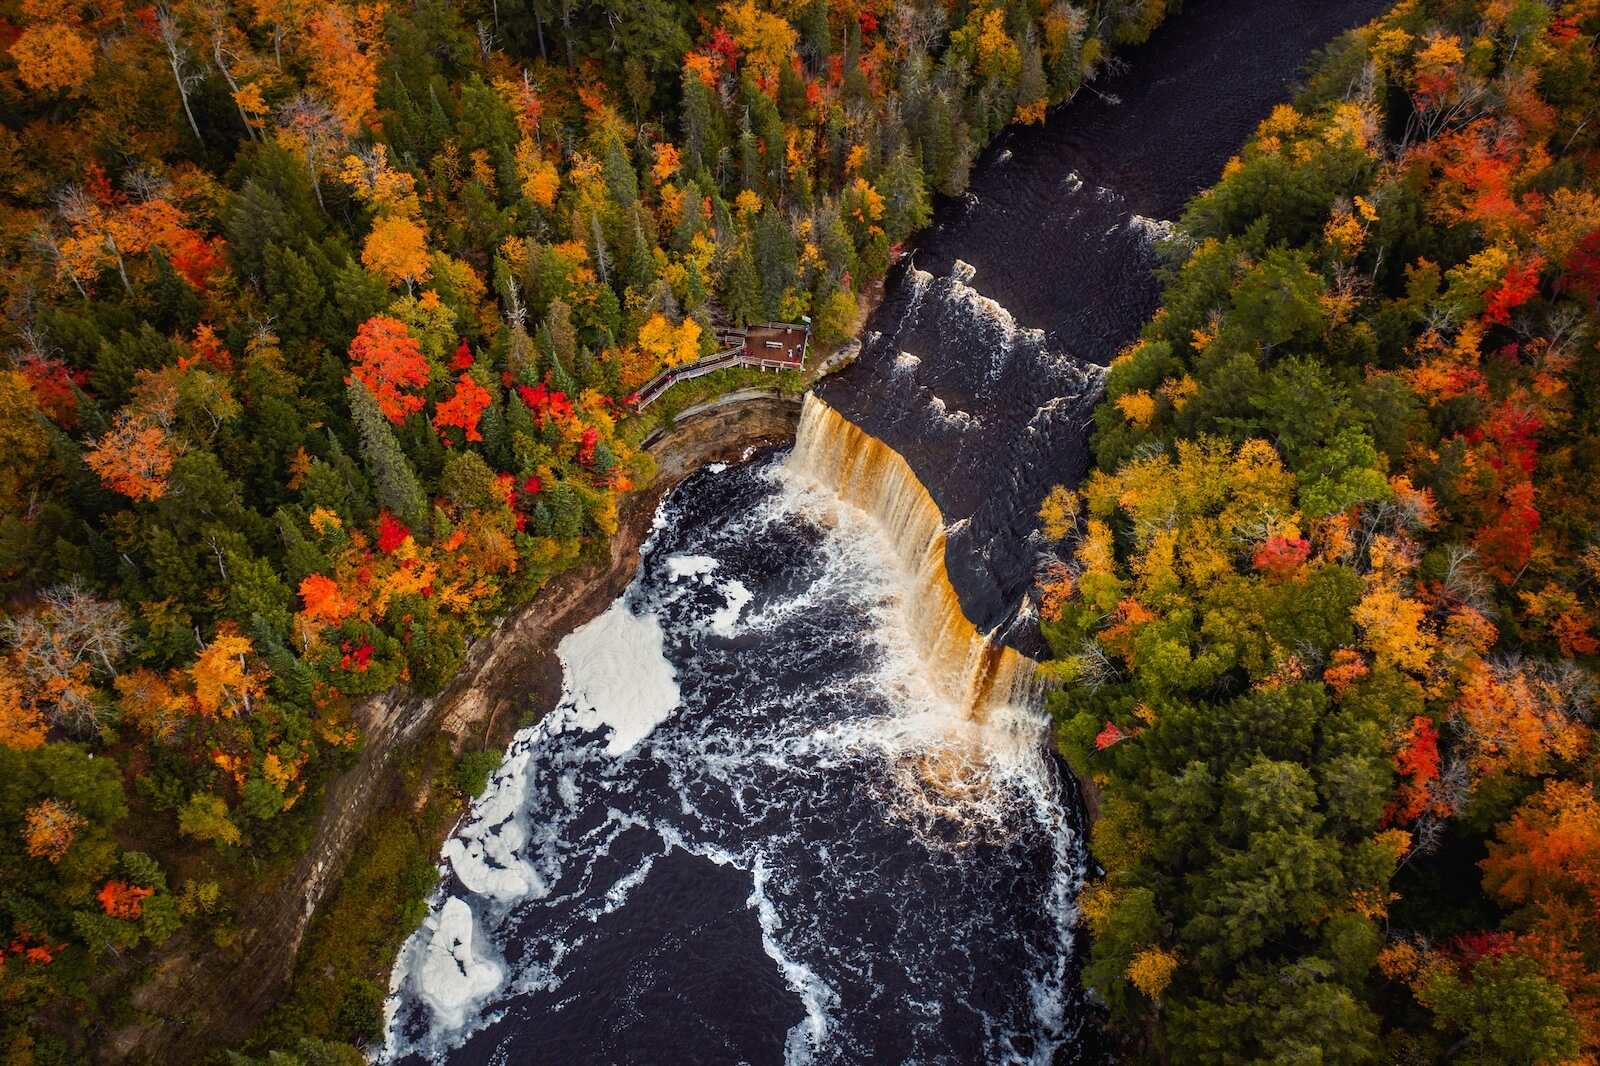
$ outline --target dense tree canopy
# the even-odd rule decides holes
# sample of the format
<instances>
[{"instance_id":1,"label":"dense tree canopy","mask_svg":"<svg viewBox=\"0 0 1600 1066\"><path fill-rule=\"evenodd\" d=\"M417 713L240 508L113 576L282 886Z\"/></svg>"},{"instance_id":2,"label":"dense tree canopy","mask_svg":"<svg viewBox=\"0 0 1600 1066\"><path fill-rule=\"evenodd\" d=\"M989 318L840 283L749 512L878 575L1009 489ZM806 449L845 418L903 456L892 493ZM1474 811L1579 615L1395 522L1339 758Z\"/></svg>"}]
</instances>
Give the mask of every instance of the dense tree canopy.
<instances>
[{"instance_id":1,"label":"dense tree canopy","mask_svg":"<svg viewBox=\"0 0 1600 1066\"><path fill-rule=\"evenodd\" d=\"M1600 610L1599 284L1600 217L1595 4L1418 0L1343 39L1319 60L1295 104L1278 107L1181 220L1161 311L1111 368L1093 439L1099 468L1075 491L1053 491L1040 518L1061 552L1040 589L1061 745L1099 806L1092 847L1103 870L1080 900L1093 948L1086 973L1135 1059L1187 1063L1577 1063L1600 1055L1600 851L1593 724Z\"/></svg>"}]
</instances>

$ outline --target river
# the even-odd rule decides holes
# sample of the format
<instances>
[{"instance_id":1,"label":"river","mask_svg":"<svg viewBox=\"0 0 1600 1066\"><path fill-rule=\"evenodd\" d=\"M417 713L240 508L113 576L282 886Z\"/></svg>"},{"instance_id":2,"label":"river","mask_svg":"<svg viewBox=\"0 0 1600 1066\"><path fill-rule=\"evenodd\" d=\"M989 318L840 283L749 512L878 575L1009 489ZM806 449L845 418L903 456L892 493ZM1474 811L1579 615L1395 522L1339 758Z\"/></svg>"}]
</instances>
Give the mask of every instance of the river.
<instances>
[{"instance_id":1,"label":"river","mask_svg":"<svg viewBox=\"0 0 1600 1066\"><path fill-rule=\"evenodd\" d=\"M890 279L888 296L868 324L861 359L819 388L829 404L907 457L951 524L949 570L968 617L1029 651L1039 650L1028 626L1010 624L1033 578L1038 545L1031 542L1038 504L1054 482L1075 483L1089 467L1084 432L1094 391L1085 398L1085 366L1106 365L1157 308L1155 241L1192 196L1211 184L1317 48L1390 7L1389 0L1190 0L1113 76L1098 79L1040 126L1010 128L980 157L965 196L938 204L933 225L913 244L912 269ZM958 258L976 270L969 285L953 274ZM927 300L924 291L953 298Z\"/></svg>"},{"instance_id":2,"label":"river","mask_svg":"<svg viewBox=\"0 0 1600 1066\"><path fill-rule=\"evenodd\" d=\"M564 690L558 707L515 739L500 770L445 847L443 884L395 964L385 1062L624 1064L1090 1063L1104 1059L1075 973L1079 949L1072 902L1087 866L1072 783L1051 753L1028 661L984 633L1031 651L1024 592L1033 575L1032 513L1050 482L1076 480L1086 467L1085 429L1105 363L1153 307L1153 238L1223 163L1315 46L1380 9L1379 3L1212 0L1174 17L1122 72L1034 129L1010 132L979 162L968 197L944 203L869 324L859 360L808 400L795 446L695 472L664 499L633 584L608 610L561 642Z\"/></svg>"}]
</instances>

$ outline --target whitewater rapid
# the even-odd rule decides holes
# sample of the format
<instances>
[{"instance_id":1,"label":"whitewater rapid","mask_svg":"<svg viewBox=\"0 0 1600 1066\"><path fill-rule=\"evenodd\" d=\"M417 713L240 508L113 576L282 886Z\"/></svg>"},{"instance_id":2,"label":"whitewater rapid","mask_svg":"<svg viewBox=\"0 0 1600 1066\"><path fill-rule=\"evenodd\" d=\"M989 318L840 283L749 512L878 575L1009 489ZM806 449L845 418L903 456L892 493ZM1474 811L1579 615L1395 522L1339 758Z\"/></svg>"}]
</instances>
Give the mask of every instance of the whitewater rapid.
<instances>
[{"instance_id":1,"label":"whitewater rapid","mask_svg":"<svg viewBox=\"0 0 1600 1066\"><path fill-rule=\"evenodd\" d=\"M920 646L926 590L879 523L780 453L695 473L664 500L634 583L608 610L561 642L565 693L554 712L514 738L503 764L444 848L442 885L394 967L383 1061L473 1063L937 1063L1073 1061L1083 1015L1073 979L1073 901L1085 863L1040 711L1026 700L997 700L975 717L967 694L951 692Z\"/></svg>"}]
</instances>

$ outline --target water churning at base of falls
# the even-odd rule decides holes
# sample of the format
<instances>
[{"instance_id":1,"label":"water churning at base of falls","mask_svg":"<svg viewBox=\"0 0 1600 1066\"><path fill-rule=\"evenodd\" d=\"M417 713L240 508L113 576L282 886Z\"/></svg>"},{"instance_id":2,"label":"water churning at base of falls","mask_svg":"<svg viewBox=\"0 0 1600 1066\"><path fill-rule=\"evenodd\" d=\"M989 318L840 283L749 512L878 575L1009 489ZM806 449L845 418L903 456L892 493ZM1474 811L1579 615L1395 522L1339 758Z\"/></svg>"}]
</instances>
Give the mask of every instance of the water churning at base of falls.
<instances>
[{"instance_id":1,"label":"water churning at base of falls","mask_svg":"<svg viewBox=\"0 0 1600 1066\"><path fill-rule=\"evenodd\" d=\"M610 609L561 643L566 688L559 708L515 739L505 762L445 848L445 881L395 966L385 1061L466 1063L1043 1063L1075 1061L1083 1014L1075 991L1072 905L1084 861L1025 659L984 639L962 616L943 570L943 529L932 501L897 455L812 398L794 449L696 473L665 498L633 584Z\"/></svg>"}]
</instances>

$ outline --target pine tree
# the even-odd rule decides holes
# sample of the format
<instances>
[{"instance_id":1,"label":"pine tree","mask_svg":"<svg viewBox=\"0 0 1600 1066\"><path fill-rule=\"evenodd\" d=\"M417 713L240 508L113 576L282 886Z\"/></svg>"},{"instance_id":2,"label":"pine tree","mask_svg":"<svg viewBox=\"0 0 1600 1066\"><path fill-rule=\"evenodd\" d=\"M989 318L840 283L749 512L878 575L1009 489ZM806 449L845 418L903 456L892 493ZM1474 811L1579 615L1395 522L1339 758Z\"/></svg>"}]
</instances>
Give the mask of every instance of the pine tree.
<instances>
[{"instance_id":1,"label":"pine tree","mask_svg":"<svg viewBox=\"0 0 1600 1066\"><path fill-rule=\"evenodd\" d=\"M362 459L371 478L377 501L416 534L426 529L430 512L427 497L399 442L370 392L361 382L353 378L346 387L352 419L360 439Z\"/></svg>"},{"instance_id":2,"label":"pine tree","mask_svg":"<svg viewBox=\"0 0 1600 1066\"><path fill-rule=\"evenodd\" d=\"M674 233L674 250L681 252L688 250L694 237L705 224L704 195L695 182L691 179L684 183L682 194L682 207Z\"/></svg>"},{"instance_id":3,"label":"pine tree","mask_svg":"<svg viewBox=\"0 0 1600 1066\"><path fill-rule=\"evenodd\" d=\"M794 279L797 271L798 259L794 240L782 214L770 204L762 213L756 224L755 243L756 260L761 282L762 316L778 318L784 290Z\"/></svg>"},{"instance_id":4,"label":"pine tree","mask_svg":"<svg viewBox=\"0 0 1600 1066\"><path fill-rule=\"evenodd\" d=\"M142 315L161 329L165 334L188 335L192 332L200 317L200 302L194 288L180 276L163 253L158 248L151 255L156 271L156 279L142 290L140 303Z\"/></svg>"},{"instance_id":5,"label":"pine tree","mask_svg":"<svg viewBox=\"0 0 1600 1066\"><path fill-rule=\"evenodd\" d=\"M892 242L903 240L911 233L927 224L931 217L931 206L921 172L908 149L903 144L891 159L885 175L885 210L884 227Z\"/></svg>"},{"instance_id":6,"label":"pine tree","mask_svg":"<svg viewBox=\"0 0 1600 1066\"><path fill-rule=\"evenodd\" d=\"M647 291L655 278L655 261L652 252L654 245L646 230L644 222L644 209L636 201L629 212L628 221L623 231L621 266L624 283L639 292Z\"/></svg>"},{"instance_id":7,"label":"pine tree","mask_svg":"<svg viewBox=\"0 0 1600 1066\"><path fill-rule=\"evenodd\" d=\"M689 259L686 270L684 306L691 312L703 306L707 298L707 293L704 278L696 260Z\"/></svg>"},{"instance_id":8,"label":"pine tree","mask_svg":"<svg viewBox=\"0 0 1600 1066\"><path fill-rule=\"evenodd\" d=\"M259 285L263 277L266 251L270 245L291 242L298 234L295 218L279 197L251 178L233 198L224 218L228 254L233 263L236 274Z\"/></svg>"},{"instance_id":9,"label":"pine tree","mask_svg":"<svg viewBox=\"0 0 1600 1066\"><path fill-rule=\"evenodd\" d=\"M818 227L823 260L832 267L835 278L848 273L853 279L857 272L854 244L848 229L837 207L829 203L825 208L818 220Z\"/></svg>"},{"instance_id":10,"label":"pine tree","mask_svg":"<svg viewBox=\"0 0 1600 1066\"><path fill-rule=\"evenodd\" d=\"M683 75L682 127L684 140L682 154L684 170L693 176L709 170L716 160L722 146L720 131L720 106L710 87L706 86L695 73L686 69Z\"/></svg>"},{"instance_id":11,"label":"pine tree","mask_svg":"<svg viewBox=\"0 0 1600 1066\"><path fill-rule=\"evenodd\" d=\"M292 608L289 588L276 573L270 561L248 552L228 551L226 555L227 593L224 610L229 618L256 620L280 638L288 633Z\"/></svg>"},{"instance_id":12,"label":"pine tree","mask_svg":"<svg viewBox=\"0 0 1600 1066\"><path fill-rule=\"evenodd\" d=\"M382 280L364 269L353 257L346 255L333 277L333 300L330 306L331 320L325 338L351 338L361 323L380 312L389 302L390 296Z\"/></svg>"},{"instance_id":13,"label":"pine tree","mask_svg":"<svg viewBox=\"0 0 1600 1066\"><path fill-rule=\"evenodd\" d=\"M751 127L748 110L738 138L741 184L744 188L761 191L765 189L765 185L760 142Z\"/></svg>"},{"instance_id":14,"label":"pine tree","mask_svg":"<svg viewBox=\"0 0 1600 1066\"><path fill-rule=\"evenodd\" d=\"M829 11L828 0L812 0L799 15L797 25L802 41L801 50L811 62L814 69L819 68L832 51L831 30L828 17Z\"/></svg>"},{"instance_id":15,"label":"pine tree","mask_svg":"<svg viewBox=\"0 0 1600 1066\"><path fill-rule=\"evenodd\" d=\"M745 240L741 245L733 266L728 276L723 302L730 317L737 325L747 325L762 318L762 285L751 241Z\"/></svg>"},{"instance_id":16,"label":"pine tree","mask_svg":"<svg viewBox=\"0 0 1600 1066\"><path fill-rule=\"evenodd\" d=\"M324 315L328 290L308 261L291 247L275 243L267 246L262 256L263 286L266 290L268 311L273 317L277 333L284 344L302 343L314 337Z\"/></svg>"},{"instance_id":17,"label":"pine tree","mask_svg":"<svg viewBox=\"0 0 1600 1066\"><path fill-rule=\"evenodd\" d=\"M606 137L602 150L603 173L608 187L616 200L625 210L637 202L639 193L637 175L620 136L613 133Z\"/></svg>"},{"instance_id":18,"label":"pine tree","mask_svg":"<svg viewBox=\"0 0 1600 1066\"><path fill-rule=\"evenodd\" d=\"M578 344L577 333L572 321L571 308L561 299L551 301L544 318L543 329L551 354L569 369L577 356Z\"/></svg>"},{"instance_id":19,"label":"pine tree","mask_svg":"<svg viewBox=\"0 0 1600 1066\"><path fill-rule=\"evenodd\" d=\"M330 429L327 434L328 446L327 465L337 476L343 487L342 498L347 509L339 512L347 519L358 523L370 520L376 513L371 484L358 462L346 452L340 439Z\"/></svg>"},{"instance_id":20,"label":"pine tree","mask_svg":"<svg viewBox=\"0 0 1600 1066\"><path fill-rule=\"evenodd\" d=\"M330 568L330 562L325 553L306 536L303 530L304 521L291 510L280 507L275 513L284 564L284 570L291 584L298 587L300 581L310 574L324 572ZM331 468L321 464L326 474L333 474ZM307 482L311 478L308 471ZM313 464L313 470L319 462Z\"/></svg>"}]
</instances>

